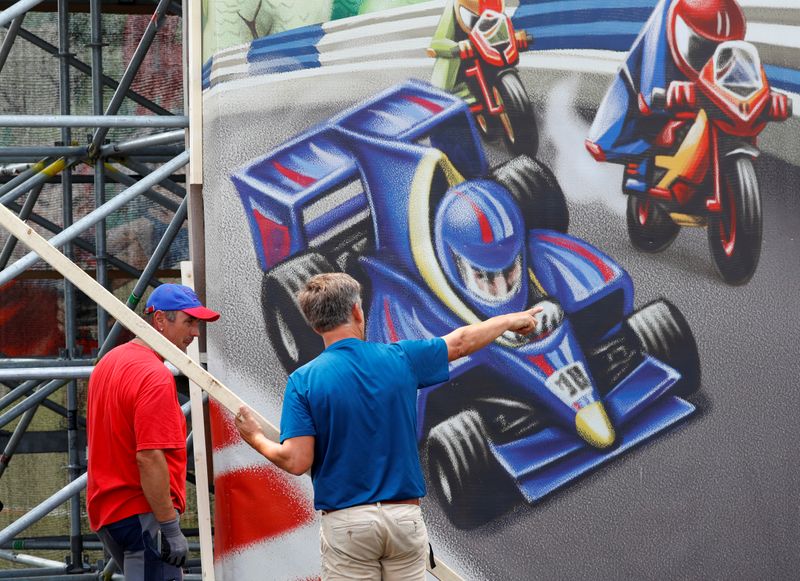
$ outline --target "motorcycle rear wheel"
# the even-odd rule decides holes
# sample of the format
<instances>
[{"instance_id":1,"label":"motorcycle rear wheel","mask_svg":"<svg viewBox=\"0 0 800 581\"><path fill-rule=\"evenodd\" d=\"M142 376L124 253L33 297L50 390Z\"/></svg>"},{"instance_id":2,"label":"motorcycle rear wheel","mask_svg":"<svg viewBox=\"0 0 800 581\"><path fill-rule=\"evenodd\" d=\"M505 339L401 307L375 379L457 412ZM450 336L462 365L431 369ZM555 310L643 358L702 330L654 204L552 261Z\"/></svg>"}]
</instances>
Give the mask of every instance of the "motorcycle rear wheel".
<instances>
[{"instance_id":1,"label":"motorcycle rear wheel","mask_svg":"<svg viewBox=\"0 0 800 581\"><path fill-rule=\"evenodd\" d=\"M760 191L752 160L744 155L724 159L721 168L721 212L711 215L708 221L707 234L711 253L716 267L723 280L730 285L740 285L748 282L756 270L760 256L762 237L762 211Z\"/></svg>"},{"instance_id":2,"label":"motorcycle rear wheel","mask_svg":"<svg viewBox=\"0 0 800 581\"><path fill-rule=\"evenodd\" d=\"M626 218L629 237L632 245L639 250L650 253L658 253L670 246L680 231L680 226L674 223L667 212L659 203L652 200L629 194L628 198Z\"/></svg>"},{"instance_id":3,"label":"motorcycle rear wheel","mask_svg":"<svg viewBox=\"0 0 800 581\"><path fill-rule=\"evenodd\" d=\"M499 74L495 82L494 92L497 99L503 106L504 110L499 119L504 131L506 140L511 151L517 154L524 154L535 157L538 150L539 142L538 126L529 97L515 70L509 69Z\"/></svg>"}]
</instances>

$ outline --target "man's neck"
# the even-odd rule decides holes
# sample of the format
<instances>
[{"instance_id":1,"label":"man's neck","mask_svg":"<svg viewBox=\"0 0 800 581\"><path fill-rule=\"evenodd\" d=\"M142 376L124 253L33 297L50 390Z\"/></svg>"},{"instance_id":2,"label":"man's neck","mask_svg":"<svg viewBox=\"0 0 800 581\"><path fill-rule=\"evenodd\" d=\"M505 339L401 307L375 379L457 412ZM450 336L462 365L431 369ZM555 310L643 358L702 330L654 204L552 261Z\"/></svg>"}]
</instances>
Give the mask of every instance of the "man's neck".
<instances>
[{"instance_id":1,"label":"man's neck","mask_svg":"<svg viewBox=\"0 0 800 581\"><path fill-rule=\"evenodd\" d=\"M334 343L344 339L354 338L360 340L364 340L364 338L360 328L354 324L350 323L346 323L329 331L321 333L324 344L326 348Z\"/></svg>"},{"instance_id":2,"label":"man's neck","mask_svg":"<svg viewBox=\"0 0 800 581\"><path fill-rule=\"evenodd\" d=\"M149 345L138 337L134 337L130 342L137 345L144 347L151 350L155 353L158 358L164 361L164 359L159 352L154 349Z\"/></svg>"}]
</instances>

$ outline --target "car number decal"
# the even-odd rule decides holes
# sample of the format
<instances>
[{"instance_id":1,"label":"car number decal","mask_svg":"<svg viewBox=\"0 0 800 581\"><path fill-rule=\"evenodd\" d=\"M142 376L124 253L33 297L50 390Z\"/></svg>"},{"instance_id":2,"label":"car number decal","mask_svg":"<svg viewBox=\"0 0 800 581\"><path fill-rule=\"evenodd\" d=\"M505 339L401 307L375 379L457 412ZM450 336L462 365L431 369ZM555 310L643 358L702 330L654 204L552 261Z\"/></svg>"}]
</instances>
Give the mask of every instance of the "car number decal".
<instances>
[{"instance_id":1,"label":"car number decal","mask_svg":"<svg viewBox=\"0 0 800 581\"><path fill-rule=\"evenodd\" d=\"M576 409L579 409L592 402L591 391L591 381L584 367L581 362L574 362L561 368L549 376L546 381L547 387L563 402L567 405Z\"/></svg>"}]
</instances>

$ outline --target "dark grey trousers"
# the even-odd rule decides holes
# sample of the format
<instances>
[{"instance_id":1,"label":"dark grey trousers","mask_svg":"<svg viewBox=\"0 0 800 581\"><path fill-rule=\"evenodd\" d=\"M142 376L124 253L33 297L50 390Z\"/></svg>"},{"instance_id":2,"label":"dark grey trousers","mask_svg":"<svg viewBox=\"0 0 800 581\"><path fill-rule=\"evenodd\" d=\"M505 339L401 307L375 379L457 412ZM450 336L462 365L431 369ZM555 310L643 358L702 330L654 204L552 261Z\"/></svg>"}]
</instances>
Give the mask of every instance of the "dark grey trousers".
<instances>
[{"instance_id":1,"label":"dark grey trousers","mask_svg":"<svg viewBox=\"0 0 800 581\"><path fill-rule=\"evenodd\" d=\"M157 521L152 513L145 513L129 517L103 527L97 533L105 548L112 556L124 574L126 581L183 581L183 571L162 561L160 553L160 529Z\"/></svg>"}]
</instances>

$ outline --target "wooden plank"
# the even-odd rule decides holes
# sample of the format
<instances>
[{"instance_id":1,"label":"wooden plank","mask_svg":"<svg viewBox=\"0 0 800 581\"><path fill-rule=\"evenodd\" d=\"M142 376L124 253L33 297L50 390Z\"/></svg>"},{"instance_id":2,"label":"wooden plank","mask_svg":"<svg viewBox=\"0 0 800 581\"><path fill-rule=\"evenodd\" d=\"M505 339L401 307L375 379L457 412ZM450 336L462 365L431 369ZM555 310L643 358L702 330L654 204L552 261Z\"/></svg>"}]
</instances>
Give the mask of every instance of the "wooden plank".
<instances>
[{"instance_id":1,"label":"wooden plank","mask_svg":"<svg viewBox=\"0 0 800 581\"><path fill-rule=\"evenodd\" d=\"M189 385L193 442L193 451L195 471L195 487L197 499L198 521L202 577L204 581L215 581L212 533L212 521L210 503L208 467L206 453L206 432L205 427L202 390L199 385L190 380ZM194 279L191 262L184 261L180 263L183 284L194 289ZM199 341L193 341L187 349L188 356L198 364L200 360Z\"/></svg>"},{"instance_id":2,"label":"wooden plank","mask_svg":"<svg viewBox=\"0 0 800 581\"><path fill-rule=\"evenodd\" d=\"M187 87L189 126L187 133L187 147L190 151L189 176L189 185L195 184L199 185L203 183L203 108L202 85L202 41L201 2L197 0L187 0L184 4L186 21L187 39L185 51L186 57L185 68L187 72L188 82Z\"/></svg>"},{"instance_id":3,"label":"wooden plank","mask_svg":"<svg viewBox=\"0 0 800 581\"><path fill-rule=\"evenodd\" d=\"M123 325L183 373L189 380L194 382L227 409L235 414L245 402L176 346L170 342L134 312L77 266L6 207L0 204L0 224L89 297ZM278 440L279 430L256 411L255 416L267 436L274 441Z\"/></svg>"}]
</instances>

